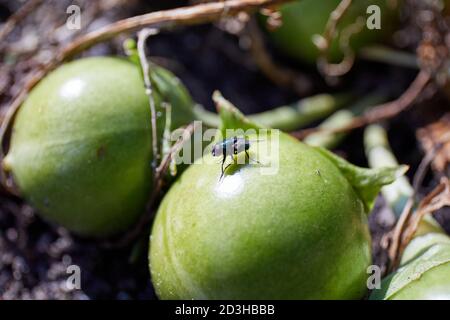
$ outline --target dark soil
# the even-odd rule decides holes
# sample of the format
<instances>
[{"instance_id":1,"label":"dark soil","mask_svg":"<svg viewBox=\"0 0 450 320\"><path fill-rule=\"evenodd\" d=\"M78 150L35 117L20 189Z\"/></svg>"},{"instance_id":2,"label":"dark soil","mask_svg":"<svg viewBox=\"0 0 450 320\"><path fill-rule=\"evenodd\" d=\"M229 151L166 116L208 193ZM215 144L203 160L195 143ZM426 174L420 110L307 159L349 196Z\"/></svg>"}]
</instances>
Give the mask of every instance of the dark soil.
<instances>
[{"instance_id":1,"label":"dark soil","mask_svg":"<svg viewBox=\"0 0 450 320\"><path fill-rule=\"evenodd\" d=\"M103 248L99 241L80 239L71 235L63 229L48 224L41 219L34 210L22 200L0 192L0 299L155 299L149 275L147 256L148 234L144 234L137 244L117 250ZM255 65L250 54L240 48L238 39L210 24L166 32L150 41L149 52L159 62L176 73L190 90L195 100L212 110L213 106L211 99L212 92L217 89L246 113L254 113L300 99L289 89L277 87L262 74ZM358 62L351 74L347 76L336 86L328 87L311 68L296 65L281 56L276 56L278 60L289 66L304 71L315 79L313 92L350 90L362 94L375 90L382 90L396 97L403 91L414 76L414 71L374 63ZM389 127L389 134L394 151L400 162L411 165L410 176L414 173L423 155L415 139L415 129L433 120L448 107L448 102L438 94L432 100L421 104L392 121ZM386 255L379 245L382 235L391 229L393 223L392 214L380 198L370 218L370 226L373 238L374 263L382 265L386 262ZM102 14L96 13L88 30L121 18L147 12L151 9L144 1L130 1L126 4ZM363 150L361 129L350 134L336 151L357 165L367 165ZM82 274L81 290L68 291L66 287L67 267L73 264L80 266ZM122 37L109 43L99 45L87 51L84 55L121 54ZM5 21L17 8L16 1L0 1L0 21ZM70 1L47 1L49 10L55 10L64 18L65 8ZM21 37L20 31L28 24L35 23L28 17L8 39L12 42ZM438 214L438 219L450 232L450 215L448 211ZM151 1L155 9L168 8L167 1ZM428 191L436 182L430 173L423 192ZM89 1L78 1L81 7L88 6ZM174 1L181 6L186 1ZM25 75L28 69L24 67L22 71ZM5 99L2 107L6 108Z\"/></svg>"}]
</instances>

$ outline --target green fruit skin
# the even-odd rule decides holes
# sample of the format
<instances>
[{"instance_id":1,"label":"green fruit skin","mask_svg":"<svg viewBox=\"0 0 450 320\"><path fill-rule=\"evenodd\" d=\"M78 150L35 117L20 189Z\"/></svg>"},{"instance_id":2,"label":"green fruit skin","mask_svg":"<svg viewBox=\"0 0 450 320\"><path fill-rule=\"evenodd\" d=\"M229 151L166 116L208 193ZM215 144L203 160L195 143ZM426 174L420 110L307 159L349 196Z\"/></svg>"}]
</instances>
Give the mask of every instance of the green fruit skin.
<instances>
[{"instance_id":1,"label":"green fruit skin","mask_svg":"<svg viewBox=\"0 0 450 320\"><path fill-rule=\"evenodd\" d=\"M152 185L152 164L150 112L149 105L139 68L126 60L112 57L98 57L82 59L62 66L43 79L33 90L18 112L13 129L10 151L3 164L5 168L11 170L15 181L22 193L44 218L57 223L82 236L101 237L124 231L132 225L144 210Z\"/></svg>"},{"instance_id":2,"label":"green fruit skin","mask_svg":"<svg viewBox=\"0 0 450 320\"><path fill-rule=\"evenodd\" d=\"M257 164L231 165L221 181L221 161L207 154L204 158L208 163L191 165L176 182L162 201L152 228L149 257L152 281L160 299L359 299L366 293L366 267L371 264L370 238L363 204L349 183L334 164L317 151L281 133L279 155L279 172L274 175L262 175ZM275 154L260 158L251 147L250 157L267 163Z\"/></svg>"},{"instance_id":3,"label":"green fruit skin","mask_svg":"<svg viewBox=\"0 0 450 320\"><path fill-rule=\"evenodd\" d=\"M294 59L311 64L316 62L319 52L312 39L315 34L321 35L324 31L331 12L338 6L340 0L301 0L286 4L281 7L282 19L283 23L281 27L268 33L275 46ZM353 49L357 50L362 47L385 39L391 32L396 19L396 12L386 3L390 0L359 0L354 1L338 25L338 30L342 31L346 27L354 23L359 16L363 16L366 20L369 16L366 12L368 6L373 4L379 6L381 10L381 29L375 29L371 30L364 26L361 32L352 36L350 42ZM328 52L330 61L335 62L339 61L342 57L342 55L337 38L335 38Z\"/></svg>"}]
</instances>

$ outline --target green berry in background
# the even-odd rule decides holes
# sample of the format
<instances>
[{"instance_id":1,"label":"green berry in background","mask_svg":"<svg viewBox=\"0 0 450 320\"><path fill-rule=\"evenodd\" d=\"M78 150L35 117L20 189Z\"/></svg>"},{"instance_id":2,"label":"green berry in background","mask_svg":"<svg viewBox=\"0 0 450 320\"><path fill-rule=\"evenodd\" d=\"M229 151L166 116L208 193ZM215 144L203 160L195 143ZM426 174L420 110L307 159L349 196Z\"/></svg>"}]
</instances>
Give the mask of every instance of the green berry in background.
<instances>
[{"instance_id":1,"label":"green berry in background","mask_svg":"<svg viewBox=\"0 0 450 320\"><path fill-rule=\"evenodd\" d=\"M221 161L209 154L189 167L171 188L161 203L152 229L149 257L152 282L160 299L360 299L366 294L367 267L371 264L371 241L366 219L381 185L392 182L401 169L396 168L373 170L358 168L325 150L308 146L281 132L278 147L274 148L257 141L249 148L249 156L261 163L232 164L221 179ZM222 129L224 138L226 129L259 129L226 103L219 108L223 122ZM279 162L278 172L262 175L261 166ZM262 137L250 134L249 141L256 141Z\"/></svg>"},{"instance_id":2,"label":"green berry in background","mask_svg":"<svg viewBox=\"0 0 450 320\"><path fill-rule=\"evenodd\" d=\"M57 223L82 236L97 237L107 236L127 230L145 210L146 203L152 190L152 149L150 108L139 67L125 59L110 57L96 57L82 59L65 64L49 74L34 88L18 112L13 128L9 152L3 163L3 168L10 172L21 193L38 211L45 219ZM154 65L152 76L154 87L154 99L161 115L158 119L159 134L165 125L161 101L171 102L174 110L173 127L189 123L192 119L190 97L177 79L166 70Z\"/></svg>"},{"instance_id":3,"label":"green berry in background","mask_svg":"<svg viewBox=\"0 0 450 320\"><path fill-rule=\"evenodd\" d=\"M313 37L324 33L327 22L331 13L339 4L340 0L298 0L291 3L287 3L281 6L280 10L282 15L282 25L278 28L272 31L267 31L270 39L279 50L295 60L302 62L311 64L315 63L319 55L319 51L313 42ZM356 51L364 46L384 41L392 34L393 27L396 23L398 16L398 9L400 1L382 0L359 0L353 2L343 17L337 25L338 35L333 41L329 50L329 60L333 62L338 62L342 57L342 51L339 46L339 39L342 31L354 23L360 16L365 20L371 15L365 12L370 5L377 5L380 9L381 25L381 29L368 29L365 24L361 31L351 37L350 43L352 49Z\"/></svg>"}]
</instances>

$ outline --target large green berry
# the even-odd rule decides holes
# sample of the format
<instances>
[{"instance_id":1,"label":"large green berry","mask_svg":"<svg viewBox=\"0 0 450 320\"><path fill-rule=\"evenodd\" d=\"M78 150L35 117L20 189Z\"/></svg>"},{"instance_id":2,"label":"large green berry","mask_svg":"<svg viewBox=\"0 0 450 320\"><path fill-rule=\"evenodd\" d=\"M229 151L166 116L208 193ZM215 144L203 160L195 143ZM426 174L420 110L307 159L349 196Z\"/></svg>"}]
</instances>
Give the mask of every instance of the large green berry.
<instances>
[{"instance_id":1,"label":"large green berry","mask_svg":"<svg viewBox=\"0 0 450 320\"><path fill-rule=\"evenodd\" d=\"M98 237L113 234L127 229L143 212L152 187L152 158L150 109L139 67L124 59L100 57L83 59L63 65L43 79L32 91L18 113L13 128L10 150L2 166L10 171L22 194L37 208L44 218L56 222L81 235ZM173 105L173 127L190 122L192 118L190 111L192 102L179 81L165 70L155 66L152 72L154 95L158 109L162 114L161 101L165 100ZM158 118L160 132L164 125L164 115Z\"/></svg>"},{"instance_id":2,"label":"large green berry","mask_svg":"<svg viewBox=\"0 0 450 320\"><path fill-rule=\"evenodd\" d=\"M272 31L268 31L269 35L275 46L291 57L300 61L311 63L315 62L318 56L319 52L313 41L314 35L323 35L327 22L331 13L339 4L341 0L298 0L291 3L288 3L281 6L282 21L282 26ZM351 37L351 47L355 50L372 43L383 40L391 31L397 14L395 2L388 0L359 0L353 2L337 26L338 32L340 32L333 42L329 50L329 57L331 61L337 61L342 58L342 51L339 46L339 39L345 29L354 23L361 16L364 22L361 31ZM371 15L366 13L367 9L370 5L376 5L380 7L381 29L370 29L366 27L366 19Z\"/></svg>"},{"instance_id":3,"label":"large green berry","mask_svg":"<svg viewBox=\"0 0 450 320\"><path fill-rule=\"evenodd\" d=\"M381 184L391 182L394 169L388 172L368 170L355 167L323 150L310 147L284 134L279 134L279 148L268 147L262 142L255 142L250 146L249 154L252 159L258 159L260 163L232 164L221 179L221 162L208 154L188 168L171 188L160 205L152 231L149 257L152 280L158 296L163 299L359 299L366 293L367 267L371 264L370 239L367 223L367 214ZM222 118L234 128L246 129L249 123L242 125L234 117L237 113L222 106L221 111ZM261 170L266 164L279 162L279 170L274 174L263 174ZM250 141L258 140L261 136L249 135Z\"/></svg>"}]
</instances>

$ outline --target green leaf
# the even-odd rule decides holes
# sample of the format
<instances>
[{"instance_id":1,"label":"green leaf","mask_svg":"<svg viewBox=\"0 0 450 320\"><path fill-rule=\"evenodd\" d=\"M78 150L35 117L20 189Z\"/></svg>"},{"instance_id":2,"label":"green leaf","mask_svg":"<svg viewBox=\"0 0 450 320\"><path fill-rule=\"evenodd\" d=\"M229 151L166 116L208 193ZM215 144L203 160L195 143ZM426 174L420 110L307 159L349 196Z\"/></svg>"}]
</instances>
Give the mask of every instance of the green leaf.
<instances>
[{"instance_id":1,"label":"green leaf","mask_svg":"<svg viewBox=\"0 0 450 320\"><path fill-rule=\"evenodd\" d=\"M447 236L441 228L436 230L437 232L432 231L423 235L413 238L407 246L402 254L400 266L406 265L407 264L421 255L426 251L432 246L439 243L444 243L450 246L450 237ZM428 215L424 217L432 217Z\"/></svg>"},{"instance_id":2,"label":"green leaf","mask_svg":"<svg viewBox=\"0 0 450 320\"><path fill-rule=\"evenodd\" d=\"M320 147L314 148L319 151L336 165L351 184L356 192L362 200L364 204L367 215L371 210L374 204L376 198L382 186L390 184L407 171L409 167L405 165L394 167L375 168L371 169L363 168L353 165L342 158L325 149Z\"/></svg>"},{"instance_id":3,"label":"green leaf","mask_svg":"<svg viewBox=\"0 0 450 320\"><path fill-rule=\"evenodd\" d=\"M383 284L381 289L375 290L371 294L370 299L374 300L389 299L408 285L413 282L421 278L423 274L436 267L450 262L450 243L436 243L428 248L423 254L397 270L397 271L391 274L383 280Z\"/></svg>"}]
</instances>

